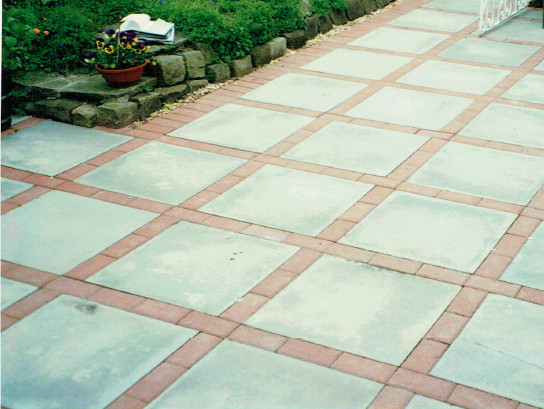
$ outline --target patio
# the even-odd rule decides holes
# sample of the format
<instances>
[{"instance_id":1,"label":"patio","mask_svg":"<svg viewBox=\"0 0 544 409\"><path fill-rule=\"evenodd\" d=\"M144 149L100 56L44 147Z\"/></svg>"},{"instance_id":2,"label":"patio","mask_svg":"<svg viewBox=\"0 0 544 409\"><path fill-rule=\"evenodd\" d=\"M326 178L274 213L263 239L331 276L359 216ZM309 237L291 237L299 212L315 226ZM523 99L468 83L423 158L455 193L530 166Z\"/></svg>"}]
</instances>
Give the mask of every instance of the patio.
<instances>
[{"instance_id":1,"label":"patio","mask_svg":"<svg viewBox=\"0 0 544 409\"><path fill-rule=\"evenodd\" d=\"M257 409L274 408L321 409L544 409L544 34L541 11L529 9L481 38L476 35L479 0L407 0L321 42L256 71L208 95L134 129L80 128L37 118L21 118L2 138L2 408L9 409Z\"/></svg>"}]
</instances>

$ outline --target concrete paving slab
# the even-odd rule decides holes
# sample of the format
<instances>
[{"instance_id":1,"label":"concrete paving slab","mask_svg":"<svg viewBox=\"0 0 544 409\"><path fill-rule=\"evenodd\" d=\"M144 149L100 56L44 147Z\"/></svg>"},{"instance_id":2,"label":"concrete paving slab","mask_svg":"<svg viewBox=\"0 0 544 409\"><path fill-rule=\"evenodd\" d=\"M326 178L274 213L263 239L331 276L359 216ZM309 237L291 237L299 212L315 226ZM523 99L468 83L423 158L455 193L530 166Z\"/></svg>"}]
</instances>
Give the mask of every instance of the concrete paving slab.
<instances>
[{"instance_id":1,"label":"concrete paving slab","mask_svg":"<svg viewBox=\"0 0 544 409\"><path fill-rule=\"evenodd\" d=\"M487 256L516 218L513 214L431 198L397 191L393 193L340 240L341 243L395 256L423 262L472 274Z\"/></svg>"},{"instance_id":2,"label":"concrete paving slab","mask_svg":"<svg viewBox=\"0 0 544 409\"><path fill-rule=\"evenodd\" d=\"M360 83L290 73L282 76L246 94L242 98L244 99L273 104L324 112L328 111L368 86Z\"/></svg>"},{"instance_id":3,"label":"concrete paving slab","mask_svg":"<svg viewBox=\"0 0 544 409\"><path fill-rule=\"evenodd\" d=\"M411 61L411 58L391 55L346 49L337 49L301 67L300 69L353 77L366 79L379 80L399 69Z\"/></svg>"},{"instance_id":4,"label":"concrete paving slab","mask_svg":"<svg viewBox=\"0 0 544 409\"><path fill-rule=\"evenodd\" d=\"M87 280L89 282L196 310L213 315L219 315L275 270L300 249L292 246L185 222L180 222L121 259L108 266Z\"/></svg>"},{"instance_id":5,"label":"concrete paving slab","mask_svg":"<svg viewBox=\"0 0 544 409\"><path fill-rule=\"evenodd\" d=\"M501 280L537 289L544 290L544 223L541 223L517 255L501 277Z\"/></svg>"},{"instance_id":6,"label":"concrete paving slab","mask_svg":"<svg viewBox=\"0 0 544 409\"><path fill-rule=\"evenodd\" d=\"M400 365L461 289L457 286L399 273L364 264L324 255L280 293L253 315L246 323L257 328L327 346L395 365Z\"/></svg>"},{"instance_id":7,"label":"concrete paving slab","mask_svg":"<svg viewBox=\"0 0 544 409\"><path fill-rule=\"evenodd\" d=\"M478 16L447 13L423 9L417 9L403 15L388 24L394 25L429 30L448 32L454 33L459 31L478 20Z\"/></svg>"},{"instance_id":8,"label":"concrete paving slab","mask_svg":"<svg viewBox=\"0 0 544 409\"><path fill-rule=\"evenodd\" d=\"M76 182L98 188L117 192L173 205L178 205L244 164L246 160L155 142L151 142L126 154L78 178Z\"/></svg>"},{"instance_id":9,"label":"concrete paving slab","mask_svg":"<svg viewBox=\"0 0 544 409\"><path fill-rule=\"evenodd\" d=\"M386 27L380 27L349 43L349 45L383 50L418 54L422 54L430 50L448 38L450 36L443 34L433 33Z\"/></svg>"},{"instance_id":10,"label":"concrete paving slab","mask_svg":"<svg viewBox=\"0 0 544 409\"><path fill-rule=\"evenodd\" d=\"M201 211L226 217L297 233L314 236L318 234L362 197L366 193L372 189L373 185L322 175L269 165L266 165L242 182L201 208Z\"/></svg>"},{"instance_id":11,"label":"concrete paving slab","mask_svg":"<svg viewBox=\"0 0 544 409\"><path fill-rule=\"evenodd\" d=\"M472 65L459 64L433 60L425 62L400 78L396 82L406 84L465 93L484 95L510 74L510 71L498 69L472 66Z\"/></svg>"},{"instance_id":12,"label":"concrete paving slab","mask_svg":"<svg viewBox=\"0 0 544 409\"><path fill-rule=\"evenodd\" d=\"M204 142L232 148L256 152L264 152L295 132L312 122L315 118L305 116L279 112L233 104L227 104L168 134L169 135L182 138Z\"/></svg>"},{"instance_id":13,"label":"concrete paving slab","mask_svg":"<svg viewBox=\"0 0 544 409\"><path fill-rule=\"evenodd\" d=\"M409 180L408 182L476 196L523 205L527 205L544 182L544 158L472 146L465 144L450 142L421 167Z\"/></svg>"},{"instance_id":14,"label":"concrete paving slab","mask_svg":"<svg viewBox=\"0 0 544 409\"><path fill-rule=\"evenodd\" d=\"M348 409L365 409L381 389L382 385L362 378L353 376L278 354L234 342L224 341L207 356L191 369L170 387L150 405L149 409L162 409L179 407L181 401L185 409L223 409L228 407L240 409L268 409L294 407L301 409L323 409L327 408Z\"/></svg>"},{"instance_id":15,"label":"concrete paving slab","mask_svg":"<svg viewBox=\"0 0 544 409\"><path fill-rule=\"evenodd\" d=\"M492 103L464 128L458 134L475 138L495 141L536 148L544 149L544 135L541 130L544 129L544 111L535 109Z\"/></svg>"},{"instance_id":16,"label":"concrete paving slab","mask_svg":"<svg viewBox=\"0 0 544 409\"><path fill-rule=\"evenodd\" d=\"M70 270L159 216L158 214L57 191L51 191L28 203L11 211L3 216L2 231L2 259L10 262L61 275Z\"/></svg>"},{"instance_id":17,"label":"concrete paving slab","mask_svg":"<svg viewBox=\"0 0 544 409\"><path fill-rule=\"evenodd\" d=\"M78 127L68 124L51 121L44 121L7 136L2 140L2 165L50 176L54 176L97 156L132 139L131 137L97 130Z\"/></svg>"},{"instance_id":18,"label":"concrete paving slab","mask_svg":"<svg viewBox=\"0 0 544 409\"><path fill-rule=\"evenodd\" d=\"M520 401L538 407L544 406L544 391L541 386L544 382L544 355L540 353L544 348L544 339L541 335L544 328L544 306L530 303L494 294L489 294L467 325L432 370L431 375L442 378L501 396Z\"/></svg>"},{"instance_id":19,"label":"concrete paving slab","mask_svg":"<svg viewBox=\"0 0 544 409\"><path fill-rule=\"evenodd\" d=\"M347 116L394 124L438 131L443 128L472 104L474 99L444 95L427 92L388 87L384 87L347 112Z\"/></svg>"},{"instance_id":20,"label":"concrete paving slab","mask_svg":"<svg viewBox=\"0 0 544 409\"><path fill-rule=\"evenodd\" d=\"M386 176L390 173L424 144L429 139L422 136L338 122L334 122L321 129L286 153L282 157L290 159L359 172L382 176Z\"/></svg>"},{"instance_id":21,"label":"concrete paving slab","mask_svg":"<svg viewBox=\"0 0 544 409\"><path fill-rule=\"evenodd\" d=\"M480 38L463 38L439 54L440 57L489 64L499 65L513 67L518 67L540 49L540 47L531 45L506 43L506 42L492 41Z\"/></svg>"},{"instance_id":22,"label":"concrete paving slab","mask_svg":"<svg viewBox=\"0 0 544 409\"><path fill-rule=\"evenodd\" d=\"M62 295L57 298L2 333L3 387L2 404L14 409L103 409L126 390L196 334L196 330L188 329L70 296Z\"/></svg>"}]
</instances>

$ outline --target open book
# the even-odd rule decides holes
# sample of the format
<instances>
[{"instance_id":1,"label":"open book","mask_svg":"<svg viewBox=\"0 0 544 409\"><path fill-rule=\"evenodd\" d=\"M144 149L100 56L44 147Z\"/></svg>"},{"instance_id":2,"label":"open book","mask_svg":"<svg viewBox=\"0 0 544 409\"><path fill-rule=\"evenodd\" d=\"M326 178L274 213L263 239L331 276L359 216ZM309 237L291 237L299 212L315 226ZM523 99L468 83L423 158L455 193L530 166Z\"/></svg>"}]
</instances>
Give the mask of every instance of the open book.
<instances>
[{"instance_id":1,"label":"open book","mask_svg":"<svg viewBox=\"0 0 544 409\"><path fill-rule=\"evenodd\" d=\"M120 27L120 31L134 31L140 39L145 39L166 44L172 44L174 39L175 30L174 29L174 24L165 21L161 19L154 21L153 22L148 14L130 14L122 19L122 23Z\"/></svg>"}]
</instances>

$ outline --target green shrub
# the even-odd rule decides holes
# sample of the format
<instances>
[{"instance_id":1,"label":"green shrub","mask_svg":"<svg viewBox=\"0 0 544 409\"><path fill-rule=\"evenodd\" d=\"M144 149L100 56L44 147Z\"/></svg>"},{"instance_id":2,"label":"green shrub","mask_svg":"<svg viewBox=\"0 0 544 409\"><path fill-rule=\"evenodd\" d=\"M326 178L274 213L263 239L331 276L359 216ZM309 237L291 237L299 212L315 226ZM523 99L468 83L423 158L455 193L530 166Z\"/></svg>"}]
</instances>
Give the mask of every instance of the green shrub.
<instances>
[{"instance_id":1,"label":"green shrub","mask_svg":"<svg viewBox=\"0 0 544 409\"><path fill-rule=\"evenodd\" d=\"M218 58L227 62L247 55L253 46L262 44L277 36L303 27L303 21L300 0L118 0L114 1L92 0L4 0L3 5L3 23L8 29L3 31L3 38L15 38L8 32L15 23L25 34L14 46L13 39L7 40L13 47L7 49L3 40L6 57L10 56L25 70L41 70L63 72L83 67L83 55L94 48L95 34L118 22L120 18L131 13L147 13L153 18L161 18L176 23L176 31L185 33L194 45L201 43L214 51ZM342 0L313 0L322 3L324 8ZM39 29L39 34L34 33L32 29ZM10 24L5 24L11 17Z\"/></svg>"},{"instance_id":2,"label":"green shrub","mask_svg":"<svg viewBox=\"0 0 544 409\"><path fill-rule=\"evenodd\" d=\"M201 43L214 50L221 59L227 61L245 56L251 48L252 45L249 33L245 27L236 24L236 20L232 18L227 14L222 14L217 7L202 5L184 8L178 7L170 7L169 17L176 25L176 30L184 32L193 44L197 44Z\"/></svg>"},{"instance_id":3,"label":"green shrub","mask_svg":"<svg viewBox=\"0 0 544 409\"><path fill-rule=\"evenodd\" d=\"M298 1L288 0L218 0L217 6L220 12L229 14L235 21L238 26L245 28L250 35L252 46L263 44L281 34L295 30L303 27L303 21L301 15L300 5Z\"/></svg>"},{"instance_id":4,"label":"green shrub","mask_svg":"<svg viewBox=\"0 0 544 409\"><path fill-rule=\"evenodd\" d=\"M13 71L27 67L30 62L31 54L32 44L37 38L33 30L37 22L37 18L31 11L14 6L3 11L2 38L2 70Z\"/></svg>"},{"instance_id":5,"label":"green shrub","mask_svg":"<svg viewBox=\"0 0 544 409\"><path fill-rule=\"evenodd\" d=\"M219 12L227 12L226 10L230 10L230 17L235 25L244 29L248 34L252 45L260 45L265 43L279 34L273 17L273 5L261 1L249 0L224 0L219 5ZM227 6L225 10L223 6Z\"/></svg>"},{"instance_id":6,"label":"green shrub","mask_svg":"<svg viewBox=\"0 0 544 409\"><path fill-rule=\"evenodd\" d=\"M67 5L52 8L46 12L41 11L42 33L48 30L49 36L42 35L36 43L36 48L32 58L39 68L46 71L50 71L65 72L81 66L84 51L93 47L96 34L96 24L86 16L86 13L74 13L74 7Z\"/></svg>"},{"instance_id":7,"label":"green shrub","mask_svg":"<svg viewBox=\"0 0 544 409\"><path fill-rule=\"evenodd\" d=\"M346 4L345 0L311 0L310 8L309 8L311 12L321 16L327 16L329 13L329 9L331 8L338 11L342 11L346 9Z\"/></svg>"},{"instance_id":8,"label":"green shrub","mask_svg":"<svg viewBox=\"0 0 544 409\"><path fill-rule=\"evenodd\" d=\"M272 14L273 12L273 19L275 23L276 31L279 34L287 33L304 27L304 20L302 16L302 8L300 0L259 0L273 5Z\"/></svg>"}]
</instances>

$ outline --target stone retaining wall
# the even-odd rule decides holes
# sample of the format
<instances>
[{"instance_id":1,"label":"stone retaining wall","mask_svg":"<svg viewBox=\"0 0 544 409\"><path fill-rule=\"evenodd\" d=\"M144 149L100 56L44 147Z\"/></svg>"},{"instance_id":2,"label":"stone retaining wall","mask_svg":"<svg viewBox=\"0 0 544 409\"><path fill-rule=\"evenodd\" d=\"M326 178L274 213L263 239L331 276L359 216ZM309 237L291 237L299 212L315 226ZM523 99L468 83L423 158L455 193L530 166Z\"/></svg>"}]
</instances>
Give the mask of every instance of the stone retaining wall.
<instances>
[{"instance_id":1,"label":"stone retaining wall","mask_svg":"<svg viewBox=\"0 0 544 409\"><path fill-rule=\"evenodd\" d=\"M319 33L325 33L333 28L333 24L339 25L366 15L388 4L392 0L346 0L347 9L341 12L330 10L330 15L325 17L314 15L305 18L305 29L291 32L252 49L246 57L227 63L214 61L213 52L200 46L193 49L187 47L187 39L178 36L173 46L154 46L151 51L155 56L156 66L148 68L138 84L127 88L117 89L109 87L99 74L93 75L73 75L65 77L54 76L41 73L27 73L15 78L15 83L23 89L28 101L24 108L26 113L87 127L99 125L114 128L120 128L147 117L166 103L175 101L211 82L223 82L233 77L241 77L279 57L283 56L287 50L300 48Z\"/></svg>"}]
</instances>

